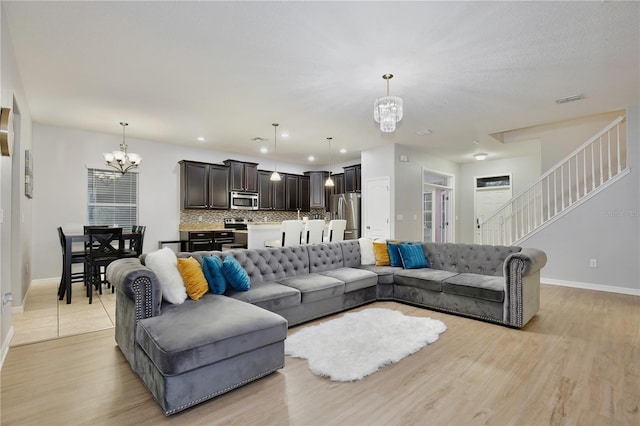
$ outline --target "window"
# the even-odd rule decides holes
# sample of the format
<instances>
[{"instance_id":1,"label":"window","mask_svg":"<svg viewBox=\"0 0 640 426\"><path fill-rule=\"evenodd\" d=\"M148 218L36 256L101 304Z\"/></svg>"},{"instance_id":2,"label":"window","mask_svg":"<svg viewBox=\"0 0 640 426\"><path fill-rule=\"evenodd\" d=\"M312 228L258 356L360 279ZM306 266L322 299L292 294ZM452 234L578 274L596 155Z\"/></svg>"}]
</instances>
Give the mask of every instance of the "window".
<instances>
[{"instance_id":1,"label":"window","mask_svg":"<svg viewBox=\"0 0 640 426\"><path fill-rule=\"evenodd\" d=\"M88 225L119 225L125 232L138 223L138 172L129 172L124 175L117 171L88 168L87 192L88 208Z\"/></svg>"}]
</instances>

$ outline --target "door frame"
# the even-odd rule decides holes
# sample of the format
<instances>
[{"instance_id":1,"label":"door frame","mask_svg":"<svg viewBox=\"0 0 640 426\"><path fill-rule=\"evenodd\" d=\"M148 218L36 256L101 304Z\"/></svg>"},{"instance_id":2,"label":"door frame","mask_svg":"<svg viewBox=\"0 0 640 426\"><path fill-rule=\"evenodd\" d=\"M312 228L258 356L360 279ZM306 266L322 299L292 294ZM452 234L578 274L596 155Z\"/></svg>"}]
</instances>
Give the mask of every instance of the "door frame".
<instances>
[{"instance_id":1,"label":"door frame","mask_svg":"<svg viewBox=\"0 0 640 426\"><path fill-rule=\"evenodd\" d=\"M486 175L474 176L473 181L473 201L474 205L473 228L474 243L480 243L478 236L478 226L477 221L478 217L477 206L477 192L489 191L499 189L503 189L508 188L510 191L510 197L508 198L513 198L513 177L511 172L506 172L504 173L493 173ZM502 176L509 176L509 186L498 186L491 188L491 187L478 190L477 183L478 179L490 178Z\"/></svg>"},{"instance_id":2,"label":"door frame","mask_svg":"<svg viewBox=\"0 0 640 426\"><path fill-rule=\"evenodd\" d=\"M425 188L447 190L450 198L449 199L447 216L448 228L446 232L448 238L446 242L455 242L456 238L455 225L456 210L455 195L455 175L435 170L422 167L421 174L421 198L423 202L421 207L422 211L421 236L422 241L424 242L424 219L425 215L424 200ZM426 175L442 177L446 179L446 185L442 185L429 182L425 180ZM436 202L440 206L439 197L436 197L434 190L433 202L434 206L432 211L440 213L440 207L436 210L435 206ZM434 235L436 221L432 219L432 235Z\"/></svg>"}]
</instances>

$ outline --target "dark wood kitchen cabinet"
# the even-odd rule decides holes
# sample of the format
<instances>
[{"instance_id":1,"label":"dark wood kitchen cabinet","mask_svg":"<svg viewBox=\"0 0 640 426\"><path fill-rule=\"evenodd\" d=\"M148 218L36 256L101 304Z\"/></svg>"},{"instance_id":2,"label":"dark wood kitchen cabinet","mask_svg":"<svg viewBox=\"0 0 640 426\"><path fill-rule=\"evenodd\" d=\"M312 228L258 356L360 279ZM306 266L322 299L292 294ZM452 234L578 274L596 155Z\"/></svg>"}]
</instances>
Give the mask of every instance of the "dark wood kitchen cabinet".
<instances>
[{"instance_id":1,"label":"dark wood kitchen cabinet","mask_svg":"<svg viewBox=\"0 0 640 426\"><path fill-rule=\"evenodd\" d=\"M299 209L304 212L308 212L310 209L310 180L309 176L287 175L285 180L286 184L285 186L286 202L285 209L289 211L296 211Z\"/></svg>"},{"instance_id":2,"label":"dark wood kitchen cabinet","mask_svg":"<svg viewBox=\"0 0 640 426\"><path fill-rule=\"evenodd\" d=\"M328 206L329 198L328 196L331 192L331 187L326 187L325 183L329 173L325 171L314 171L310 172L305 172L305 176L309 176L310 186L310 202L309 204L310 208L325 208Z\"/></svg>"},{"instance_id":3,"label":"dark wood kitchen cabinet","mask_svg":"<svg viewBox=\"0 0 640 426\"><path fill-rule=\"evenodd\" d=\"M182 205L184 209L229 209L229 191L228 180L229 172L227 166L182 160L179 162L181 169L181 193Z\"/></svg>"},{"instance_id":4,"label":"dark wood kitchen cabinet","mask_svg":"<svg viewBox=\"0 0 640 426\"><path fill-rule=\"evenodd\" d=\"M257 163L242 162L234 160L225 160L224 163L229 169L229 191L241 191L256 192L258 189L258 176Z\"/></svg>"},{"instance_id":5,"label":"dark wood kitchen cabinet","mask_svg":"<svg viewBox=\"0 0 640 426\"><path fill-rule=\"evenodd\" d=\"M344 167L345 192L361 192L361 165L355 165L353 166Z\"/></svg>"},{"instance_id":6,"label":"dark wood kitchen cabinet","mask_svg":"<svg viewBox=\"0 0 640 426\"><path fill-rule=\"evenodd\" d=\"M272 171L257 170L258 179L259 209L262 210L285 210L285 174L281 173L282 180L274 182L270 180Z\"/></svg>"}]
</instances>

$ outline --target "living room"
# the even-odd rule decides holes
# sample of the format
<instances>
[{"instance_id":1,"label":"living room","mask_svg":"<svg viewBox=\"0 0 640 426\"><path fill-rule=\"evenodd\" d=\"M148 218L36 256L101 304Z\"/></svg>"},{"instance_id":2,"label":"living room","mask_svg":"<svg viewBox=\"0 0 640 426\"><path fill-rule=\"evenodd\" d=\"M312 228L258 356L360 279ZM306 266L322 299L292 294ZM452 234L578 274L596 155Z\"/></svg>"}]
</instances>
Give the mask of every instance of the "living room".
<instances>
[{"instance_id":1,"label":"living room","mask_svg":"<svg viewBox=\"0 0 640 426\"><path fill-rule=\"evenodd\" d=\"M541 174L622 112L627 132L627 164L631 171L625 178L549 228L525 241L522 245L540 248L547 253L550 261L542 272L548 283L634 295L639 293L640 269L637 262L640 253L638 216L640 191L638 140L639 110L637 25L605 25L598 20L598 25L591 25L592 38L603 39L612 26L619 26L617 35L631 35L625 40L626 48L616 44L616 49L633 52L623 63L602 71L612 91L624 93L614 102L604 102L590 87L581 87L580 70L574 70L577 82L566 79L551 91L558 97L585 91L585 100L557 106L552 98L540 100L527 122L513 122L476 136L483 148L496 145L495 153L482 163L469 158L476 149L467 133L453 136L467 145L466 152L448 153L448 141L439 139L425 150L417 144L405 144L405 138L383 135L384 144L354 146L351 150L358 153L357 158L333 157L334 167L362 163L363 181L382 175L391 176L391 238L412 239L421 232L419 223L411 221L414 215L420 216L420 176L422 168L456 175L456 242L473 242L473 198L469 195L470 185L462 186L475 176L511 172L514 177L514 193L531 183L531 169ZM132 151L142 154L140 220L150 227L145 251L154 250L157 241L175 238L180 221L177 161L187 158L216 163L230 157L272 165L273 158L247 153L235 153L227 148L206 149L191 140L189 145L176 145L136 129L136 123L153 123L149 127L162 129L165 123L153 110L135 111L124 102L125 107L101 114L103 124L96 127L58 124L53 120L43 118L42 111L57 109L53 103L32 112L32 77L16 57L23 56L12 37L11 5L2 3L2 106L20 106L20 144L13 152L33 151L35 162L33 199L24 197L24 156L2 157L2 294L13 293L13 308L23 305L33 281L58 276L60 272L59 246L54 229L64 223L84 223L86 219L86 166L101 164L101 154L116 148L121 139L118 121L125 119L131 122L127 139ZM360 90L353 97L353 103L363 103L360 125L375 128L369 104L385 91L380 74L393 71L396 75L390 83L391 93L405 98L407 112L435 97L431 91L410 87L408 71L401 72L399 66L382 64L368 72L364 96ZM342 74L339 62L318 64L318 73L331 74L316 97L323 99L333 83L337 92L348 92L353 80ZM281 111L265 113L263 122L253 123L242 141L257 135L269 135L272 120L294 121L296 116L291 110ZM475 109L466 113L471 118L482 105L493 116L507 115L507 109L518 109L521 99L519 87L511 87L514 96L499 104L473 104ZM607 3L583 7L626 8L632 24L637 24L637 4L623 2L619 6ZM308 163L280 160L279 164L285 172L300 173L314 167ZM2 312L3 359L6 354L5 342L11 327L11 310L7 305ZM407 115L396 131L413 135L420 124ZM272 21L283 26L284 16L270 13L251 15L263 25ZM113 61L113 72L126 79L124 70L133 66L129 63ZM316 154L327 154L320 151L328 129L309 138L317 145ZM500 143L487 133L503 132L513 138L512 143ZM341 125L327 119L335 139L337 143ZM266 54L253 59L262 66L267 66L270 55ZM508 152L520 144L530 150L516 155ZM149 93L139 94L132 89L126 97L154 97ZM612 58L603 54L595 60L599 67ZM598 258L599 264L595 270L589 266L589 258ZM182 65L166 60L177 74ZM292 87L289 96L300 96L299 88ZM80 81L83 63L74 67ZM573 134L571 141L558 136L564 132ZM470 72L462 66L450 74ZM436 115L438 111L426 109L425 116ZM636 77L630 81L623 76L634 72ZM154 196L162 187L166 197ZM532 9L553 7L529 4ZM585 56L575 45L575 56ZM563 52L557 52L557 62L561 62ZM248 77L250 81L260 80L256 75ZM456 120L466 121L464 112ZM473 97L473 91L464 91L466 96ZM235 127L243 127L242 121L236 121ZM535 67L542 75L544 66ZM488 11L480 15L491 19ZM513 49L526 51L525 45ZM444 130L437 128L433 137ZM474 21L467 15L465 22ZM460 14L471 13L461 9Z\"/></svg>"}]
</instances>

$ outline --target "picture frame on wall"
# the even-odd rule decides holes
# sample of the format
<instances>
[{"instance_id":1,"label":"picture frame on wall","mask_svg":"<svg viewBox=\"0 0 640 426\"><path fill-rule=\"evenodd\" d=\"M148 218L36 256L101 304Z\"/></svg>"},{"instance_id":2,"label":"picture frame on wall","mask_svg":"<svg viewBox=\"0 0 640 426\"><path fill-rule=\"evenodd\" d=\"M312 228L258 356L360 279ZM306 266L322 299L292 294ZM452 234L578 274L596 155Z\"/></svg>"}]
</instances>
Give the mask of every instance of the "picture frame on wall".
<instances>
[{"instance_id":1,"label":"picture frame on wall","mask_svg":"<svg viewBox=\"0 0 640 426\"><path fill-rule=\"evenodd\" d=\"M25 153L25 196L29 198L33 198L33 160L31 150L26 148Z\"/></svg>"}]
</instances>

